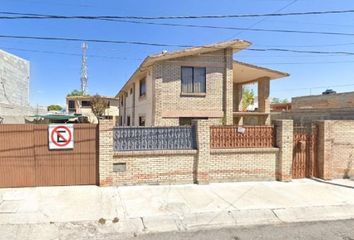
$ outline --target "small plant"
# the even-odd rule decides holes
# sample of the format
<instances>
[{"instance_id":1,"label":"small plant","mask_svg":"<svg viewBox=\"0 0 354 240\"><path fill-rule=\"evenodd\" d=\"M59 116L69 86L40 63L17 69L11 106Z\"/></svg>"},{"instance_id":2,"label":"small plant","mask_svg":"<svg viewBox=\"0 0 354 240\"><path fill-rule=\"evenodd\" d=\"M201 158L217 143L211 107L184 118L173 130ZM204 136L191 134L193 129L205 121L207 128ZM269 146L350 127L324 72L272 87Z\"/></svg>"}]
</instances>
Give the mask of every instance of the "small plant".
<instances>
[{"instance_id":1,"label":"small plant","mask_svg":"<svg viewBox=\"0 0 354 240\"><path fill-rule=\"evenodd\" d=\"M247 111L247 108L254 103L254 100L255 98L253 90L247 89L249 88L244 88L242 96L242 109L243 111Z\"/></svg>"}]
</instances>

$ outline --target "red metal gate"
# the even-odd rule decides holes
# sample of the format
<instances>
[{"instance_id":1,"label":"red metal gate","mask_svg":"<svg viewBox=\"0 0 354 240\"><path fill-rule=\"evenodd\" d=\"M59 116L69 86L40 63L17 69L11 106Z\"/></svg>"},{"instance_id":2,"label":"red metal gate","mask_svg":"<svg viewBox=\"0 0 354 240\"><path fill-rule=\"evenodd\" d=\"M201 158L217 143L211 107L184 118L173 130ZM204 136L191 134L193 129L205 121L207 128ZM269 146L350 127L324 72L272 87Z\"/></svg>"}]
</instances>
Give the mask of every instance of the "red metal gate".
<instances>
[{"instance_id":1,"label":"red metal gate","mask_svg":"<svg viewBox=\"0 0 354 240\"><path fill-rule=\"evenodd\" d=\"M317 163L317 136L318 130L316 125L310 125L306 126L294 126L293 156L292 169L292 178L302 178L315 176L316 178L318 174Z\"/></svg>"}]
</instances>

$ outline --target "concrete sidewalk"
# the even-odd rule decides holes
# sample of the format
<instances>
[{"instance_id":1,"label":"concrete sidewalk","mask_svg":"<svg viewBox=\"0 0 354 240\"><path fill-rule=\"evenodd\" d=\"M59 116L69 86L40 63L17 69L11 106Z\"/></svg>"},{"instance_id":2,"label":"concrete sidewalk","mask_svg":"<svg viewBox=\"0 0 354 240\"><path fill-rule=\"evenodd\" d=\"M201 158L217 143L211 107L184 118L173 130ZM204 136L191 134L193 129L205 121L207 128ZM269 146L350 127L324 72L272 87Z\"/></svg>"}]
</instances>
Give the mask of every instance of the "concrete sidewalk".
<instances>
[{"instance_id":1,"label":"concrete sidewalk","mask_svg":"<svg viewBox=\"0 0 354 240\"><path fill-rule=\"evenodd\" d=\"M115 233L132 235L149 232L194 230L203 228L242 225L267 224L291 222L347 219L354 218L354 181L348 180L339 180L328 182L324 182L306 179L286 183L282 182L256 182L222 183L206 185L139 186L101 188L94 186L53 187L24 188L14 189L0 189L0 239L19 239L23 236L33 236L40 236L44 239L86 239L94 236Z\"/></svg>"}]
</instances>

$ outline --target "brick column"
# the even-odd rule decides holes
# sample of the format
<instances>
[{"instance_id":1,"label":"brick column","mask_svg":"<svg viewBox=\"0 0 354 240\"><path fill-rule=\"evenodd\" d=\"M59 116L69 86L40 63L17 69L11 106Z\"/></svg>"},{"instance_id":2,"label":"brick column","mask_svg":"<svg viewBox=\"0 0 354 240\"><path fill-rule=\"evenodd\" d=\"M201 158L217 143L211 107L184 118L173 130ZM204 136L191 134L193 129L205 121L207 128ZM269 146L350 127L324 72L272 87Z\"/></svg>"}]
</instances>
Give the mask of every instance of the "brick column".
<instances>
[{"instance_id":1,"label":"brick column","mask_svg":"<svg viewBox=\"0 0 354 240\"><path fill-rule=\"evenodd\" d=\"M162 124L162 119L163 103L162 94L163 70L163 66L160 64L155 64L152 71L153 91L153 103L152 126L161 126Z\"/></svg>"},{"instance_id":2,"label":"brick column","mask_svg":"<svg viewBox=\"0 0 354 240\"><path fill-rule=\"evenodd\" d=\"M114 124L112 120L100 120L99 127L99 163L98 161L99 167L99 185L102 186L111 186L113 183L112 173L113 163L113 128Z\"/></svg>"},{"instance_id":3,"label":"brick column","mask_svg":"<svg viewBox=\"0 0 354 240\"><path fill-rule=\"evenodd\" d=\"M292 171L293 149L293 120L275 120L274 122L276 134L276 145L279 149L279 154L277 159L276 168L276 176L277 180L282 181L291 181L292 177Z\"/></svg>"},{"instance_id":4,"label":"brick column","mask_svg":"<svg viewBox=\"0 0 354 240\"><path fill-rule=\"evenodd\" d=\"M330 121L320 121L316 124L318 125L318 157L317 161L318 167L319 177L326 180L332 179L332 155L331 157L332 150L332 142L333 140L331 136L331 126Z\"/></svg>"},{"instance_id":5,"label":"brick column","mask_svg":"<svg viewBox=\"0 0 354 240\"><path fill-rule=\"evenodd\" d=\"M225 56L225 63L224 84L224 110L225 124L228 125L232 125L233 123L233 50L230 48L227 49L226 48L224 52Z\"/></svg>"},{"instance_id":6,"label":"brick column","mask_svg":"<svg viewBox=\"0 0 354 240\"><path fill-rule=\"evenodd\" d=\"M268 113L268 115L264 116L264 120L260 124L270 125L270 79L267 77L266 77L258 80L258 110L259 112Z\"/></svg>"},{"instance_id":7,"label":"brick column","mask_svg":"<svg viewBox=\"0 0 354 240\"><path fill-rule=\"evenodd\" d=\"M242 112L242 102L243 86L244 85L240 84L233 83L233 111L236 112ZM239 116L239 120L236 122L234 122L234 124L241 125L243 125L243 117L241 116Z\"/></svg>"},{"instance_id":8,"label":"brick column","mask_svg":"<svg viewBox=\"0 0 354 240\"><path fill-rule=\"evenodd\" d=\"M211 123L207 120L196 120L192 122L195 127L196 131L196 136L197 146L198 152L196 162L194 167L195 177L195 182L199 184L208 184L209 182L209 173L210 151L210 127Z\"/></svg>"}]
</instances>

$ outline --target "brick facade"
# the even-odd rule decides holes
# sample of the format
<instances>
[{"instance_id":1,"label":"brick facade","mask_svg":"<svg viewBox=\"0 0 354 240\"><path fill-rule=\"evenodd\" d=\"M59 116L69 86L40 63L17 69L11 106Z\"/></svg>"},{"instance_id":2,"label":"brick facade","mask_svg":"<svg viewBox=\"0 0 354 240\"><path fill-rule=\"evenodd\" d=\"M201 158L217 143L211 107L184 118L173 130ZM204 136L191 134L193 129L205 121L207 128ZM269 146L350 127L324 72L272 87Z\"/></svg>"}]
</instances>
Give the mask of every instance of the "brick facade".
<instances>
[{"instance_id":1,"label":"brick facade","mask_svg":"<svg viewBox=\"0 0 354 240\"><path fill-rule=\"evenodd\" d=\"M292 98L291 106L293 111L301 110L322 109L341 109L346 108L346 109L350 108L354 109L354 92L348 92L346 93L342 93L323 95L306 96L300 97L296 97Z\"/></svg>"},{"instance_id":2,"label":"brick facade","mask_svg":"<svg viewBox=\"0 0 354 240\"><path fill-rule=\"evenodd\" d=\"M318 124L319 128L318 149L318 157L319 177L324 179L347 178L353 178L354 176L354 121L320 121Z\"/></svg>"},{"instance_id":3,"label":"brick facade","mask_svg":"<svg viewBox=\"0 0 354 240\"><path fill-rule=\"evenodd\" d=\"M275 120L274 125L276 129L276 145L279 149L279 154L277 159L276 168L276 174L277 180L284 181L290 181L292 177L292 173L293 149L293 120Z\"/></svg>"},{"instance_id":4,"label":"brick facade","mask_svg":"<svg viewBox=\"0 0 354 240\"><path fill-rule=\"evenodd\" d=\"M184 57L158 63L153 68L153 76L152 80L155 84L155 97L154 126L175 126L179 125L179 117L201 117L218 119L220 124L224 114L225 110L229 105L224 106L223 85L232 83L232 54L226 59L224 50L221 50L195 56ZM202 96L190 94L183 95L181 88L181 66L206 67L206 94ZM231 61L231 70L225 71L225 66L229 67ZM229 109L228 115L232 114L232 109ZM232 98L232 86L230 95Z\"/></svg>"},{"instance_id":5,"label":"brick facade","mask_svg":"<svg viewBox=\"0 0 354 240\"><path fill-rule=\"evenodd\" d=\"M290 173L292 157L292 125L290 125L290 121L278 121L276 126L277 136L281 140L277 140L278 148L258 148L226 149L220 150L210 149L210 126L214 124L211 120L198 120L193 122L196 129L197 150L185 150L117 152L113 152L113 122L109 120L103 120L100 122L99 143L99 181L101 186L120 185L151 184L173 184L190 183L207 184L211 182L263 180L279 180L286 181L291 179ZM114 171L114 164L123 164L125 170L119 171ZM287 130L289 126L291 129Z\"/></svg>"}]
</instances>

